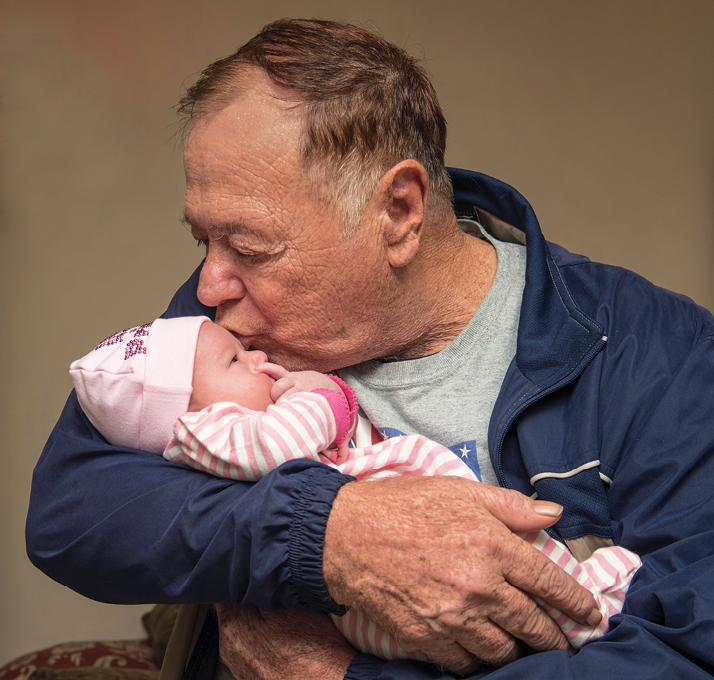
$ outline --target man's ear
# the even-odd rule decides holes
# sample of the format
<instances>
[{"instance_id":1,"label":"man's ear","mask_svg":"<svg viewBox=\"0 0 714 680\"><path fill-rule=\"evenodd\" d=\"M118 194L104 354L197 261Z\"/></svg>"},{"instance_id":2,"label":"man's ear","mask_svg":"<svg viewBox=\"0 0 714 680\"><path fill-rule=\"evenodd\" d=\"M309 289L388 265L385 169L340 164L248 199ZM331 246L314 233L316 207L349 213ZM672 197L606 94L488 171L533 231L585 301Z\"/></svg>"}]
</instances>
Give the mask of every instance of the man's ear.
<instances>
[{"instance_id":1,"label":"man's ear","mask_svg":"<svg viewBox=\"0 0 714 680\"><path fill-rule=\"evenodd\" d=\"M428 195L428 178L424 167L412 158L396 164L381 178L377 189L383 206L384 234L385 244L390 265L395 268L406 266L417 253L426 210Z\"/></svg>"}]
</instances>

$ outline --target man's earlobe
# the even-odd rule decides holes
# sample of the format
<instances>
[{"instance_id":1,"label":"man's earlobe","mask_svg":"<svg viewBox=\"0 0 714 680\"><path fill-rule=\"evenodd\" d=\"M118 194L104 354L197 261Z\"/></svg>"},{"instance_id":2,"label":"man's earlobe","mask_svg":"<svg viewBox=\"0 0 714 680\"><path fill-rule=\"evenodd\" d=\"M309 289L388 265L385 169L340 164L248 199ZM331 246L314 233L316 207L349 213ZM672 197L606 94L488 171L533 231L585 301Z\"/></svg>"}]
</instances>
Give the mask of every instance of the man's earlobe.
<instances>
[{"instance_id":1,"label":"man's earlobe","mask_svg":"<svg viewBox=\"0 0 714 680\"><path fill-rule=\"evenodd\" d=\"M418 250L428 199L428 180L426 172L422 165L413 159L409 159L400 162L392 168L382 177L380 189L386 192L385 211L385 240L389 262L392 267L403 267L413 260Z\"/></svg>"}]
</instances>

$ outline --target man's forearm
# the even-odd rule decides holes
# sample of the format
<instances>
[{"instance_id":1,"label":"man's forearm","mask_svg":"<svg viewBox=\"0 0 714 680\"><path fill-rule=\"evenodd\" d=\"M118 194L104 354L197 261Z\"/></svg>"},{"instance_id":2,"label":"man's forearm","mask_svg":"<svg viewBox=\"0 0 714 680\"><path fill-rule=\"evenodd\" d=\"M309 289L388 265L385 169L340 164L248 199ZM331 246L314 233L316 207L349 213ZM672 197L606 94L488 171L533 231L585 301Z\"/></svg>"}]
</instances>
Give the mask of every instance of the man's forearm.
<instances>
[{"instance_id":1,"label":"man's forearm","mask_svg":"<svg viewBox=\"0 0 714 680\"><path fill-rule=\"evenodd\" d=\"M356 653L342 637L327 616L318 613L292 610L278 612L261 610L251 606L234 606L218 605L216 609L220 628L220 658L238 680L342 680Z\"/></svg>"},{"instance_id":2,"label":"man's forearm","mask_svg":"<svg viewBox=\"0 0 714 680\"><path fill-rule=\"evenodd\" d=\"M195 603L247 601L259 606L290 607L305 605L331 612L334 608L322 582L321 563L324 525L337 489L349 479L316 462L291 462L256 485L219 479L166 461L157 455L109 446L87 420L72 394L35 470L27 526L27 549L33 563L54 579L95 600L120 603L184 602ZM196 297L200 265L174 296L164 316L213 315L215 310L201 304Z\"/></svg>"}]
</instances>

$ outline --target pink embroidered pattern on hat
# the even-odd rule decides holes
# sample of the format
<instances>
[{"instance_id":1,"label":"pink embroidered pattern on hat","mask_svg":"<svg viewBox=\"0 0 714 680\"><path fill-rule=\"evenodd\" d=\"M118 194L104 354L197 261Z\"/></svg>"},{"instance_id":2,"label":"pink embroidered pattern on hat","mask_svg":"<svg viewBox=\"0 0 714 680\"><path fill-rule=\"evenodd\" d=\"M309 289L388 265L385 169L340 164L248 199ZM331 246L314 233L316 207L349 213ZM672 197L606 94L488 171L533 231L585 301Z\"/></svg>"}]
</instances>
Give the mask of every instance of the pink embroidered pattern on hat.
<instances>
[{"instance_id":1,"label":"pink embroidered pattern on hat","mask_svg":"<svg viewBox=\"0 0 714 680\"><path fill-rule=\"evenodd\" d=\"M127 342L126 346L124 359L126 360L138 354L146 354L146 347L144 341L140 338L148 337L150 328L153 323L149 323L141 326L123 330L111 336L98 345L95 350L123 342L125 335L129 333L133 333L133 338Z\"/></svg>"},{"instance_id":2,"label":"pink embroidered pattern on hat","mask_svg":"<svg viewBox=\"0 0 714 680\"><path fill-rule=\"evenodd\" d=\"M132 357L138 354L146 354L146 348L143 339L135 337L127 342L125 347L125 351L124 360L127 360Z\"/></svg>"},{"instance_id":3,"label":"pink embroidered pattern on hat","mask_svg":"<svg viewBox=\"0 0 714 680\"><path fill-rule=\"evenodd\" d=\"M116 333L103 341L95 347L95 350L122 342L125 334L135 329L131 328L130 329L126 329Z\"/></svg>"}]
</instances>

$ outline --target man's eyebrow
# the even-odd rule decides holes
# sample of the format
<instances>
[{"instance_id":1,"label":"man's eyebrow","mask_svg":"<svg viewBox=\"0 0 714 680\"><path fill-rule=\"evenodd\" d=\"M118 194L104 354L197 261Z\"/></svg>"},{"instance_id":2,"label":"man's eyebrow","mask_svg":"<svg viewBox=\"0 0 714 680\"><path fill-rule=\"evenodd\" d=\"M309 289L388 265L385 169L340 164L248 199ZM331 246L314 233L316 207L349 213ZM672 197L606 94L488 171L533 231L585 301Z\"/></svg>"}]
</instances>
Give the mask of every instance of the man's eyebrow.
<instances>
[{"instance_id":1,"label":"man's eyebrow","mask_svg":"<svg viewBox=\"0 0 714 680\"><path fill-rule=\"evenodd\" d=\"M197 232L203 233L208 232L218 232L223 235L241 234L258 237L262 237L266 236L262 232L251 227L243 222L231 222L220 225L212 225L207 228L204 228L194 223L188 214L185 212L181 220L184 225L188 226L193 234Z\"/></svg>"},{"instance_id":2,"label":"man's eyebrow","mask_svg":"<svg viewBox=\"0 0 714 680\"><path fill-rule=\"evenodd\" d=\"M182 224L188 227L194 237L195 237L196 232L201 229L194 223L185 211L180 221Z\"/></svg>"}]
</instances>

